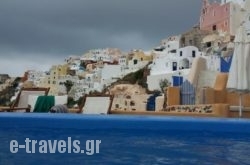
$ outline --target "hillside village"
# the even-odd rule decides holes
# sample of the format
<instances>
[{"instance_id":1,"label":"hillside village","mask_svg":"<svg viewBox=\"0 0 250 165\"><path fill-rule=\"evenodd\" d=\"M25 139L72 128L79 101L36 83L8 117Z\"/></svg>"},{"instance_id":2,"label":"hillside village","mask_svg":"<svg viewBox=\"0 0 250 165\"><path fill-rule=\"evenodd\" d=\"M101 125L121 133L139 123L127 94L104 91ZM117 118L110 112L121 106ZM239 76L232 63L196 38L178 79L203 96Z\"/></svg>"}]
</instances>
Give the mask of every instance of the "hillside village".
<instances>
[{"instance_id":1,"label":"hillside village","mask_svg":"<svg viewBox=\"0 0 250 165\"><path fill-rule=\"evenodd\" d=\"M238 28L242 25L250 31L250 2L243 0L224 0L221 2L211 2L204 0L201 10L199 23L181 34L177 34L173 36L169 36L161 40L157 46L148 51L145 50L135 49L128 52L123 52L117 48L102 48L90 50L82 55L77 55L66 57L63 64L51 66L50 70L46 72L35 70L29 70L25 72L19 87L50 87L49 95L68 95L72 102L76 103L84 95L93 93L114 94L114 99L112 109L116 110L134 111L161 110L164 105L169 106L179 104L196 104L209 103L203 92L203 88L214 88L217 80L218 74L228 73L229 71L234 50L234 39ZM4 75L0 75L1 80L0 89L2 91L14 81ZM171 95L173 98L176 94L170 93L176 90L174 87L179 87L180 99L165 98ZM186 100L184 86L188 86L190 94ZM153 98L155 106L152 108L149 103ZM173 87L172 91L166 91L166 87Z\"/></svg>"}]
</instances>

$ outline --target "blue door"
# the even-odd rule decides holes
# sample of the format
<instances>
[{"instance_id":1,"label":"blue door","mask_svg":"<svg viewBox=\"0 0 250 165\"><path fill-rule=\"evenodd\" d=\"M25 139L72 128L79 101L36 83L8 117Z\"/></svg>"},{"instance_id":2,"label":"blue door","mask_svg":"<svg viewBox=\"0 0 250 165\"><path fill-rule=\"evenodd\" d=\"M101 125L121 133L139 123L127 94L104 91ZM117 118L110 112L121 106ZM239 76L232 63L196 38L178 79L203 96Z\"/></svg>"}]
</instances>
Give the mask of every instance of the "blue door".
<instances>
[{"instance_id":1,"label":"blue door","mask_svg":"<svg viewBox=\"0 0 250 165\"><path fill-rule=\"evenodd\" d=\"M184 105L194 105L195 103L195 89L193 85L187 80L185 81L184 81L181 87L181 104Z\"/></svg>"}]
</instances>

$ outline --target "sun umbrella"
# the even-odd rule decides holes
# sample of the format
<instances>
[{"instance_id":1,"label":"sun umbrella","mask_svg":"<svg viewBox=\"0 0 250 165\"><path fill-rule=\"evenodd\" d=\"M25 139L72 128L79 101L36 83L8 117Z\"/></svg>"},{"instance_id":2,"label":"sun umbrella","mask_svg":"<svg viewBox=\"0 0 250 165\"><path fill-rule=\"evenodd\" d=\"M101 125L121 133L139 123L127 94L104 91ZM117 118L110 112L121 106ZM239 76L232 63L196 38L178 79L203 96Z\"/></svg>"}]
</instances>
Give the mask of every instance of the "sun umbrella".
<instances>
[{"instance_id":1,"label":"sun umbrella","mask_svg":"<svg viewBox=\"0 0 250 165\"><path fill-rule=\"evenodd\" d=\"M232 91L236 91L239 92L240 97L239 98L239 107L240 105L239 112L239 117L243 116L242 115L242 94L249 91L250 89L250 72L249 68L250 62L250 37L246 32L244 25L241 25L239 28L235 37L235 47L231 66L229 71L229 75L228 79L227 88Z\"/></svg>"}]
</instances>

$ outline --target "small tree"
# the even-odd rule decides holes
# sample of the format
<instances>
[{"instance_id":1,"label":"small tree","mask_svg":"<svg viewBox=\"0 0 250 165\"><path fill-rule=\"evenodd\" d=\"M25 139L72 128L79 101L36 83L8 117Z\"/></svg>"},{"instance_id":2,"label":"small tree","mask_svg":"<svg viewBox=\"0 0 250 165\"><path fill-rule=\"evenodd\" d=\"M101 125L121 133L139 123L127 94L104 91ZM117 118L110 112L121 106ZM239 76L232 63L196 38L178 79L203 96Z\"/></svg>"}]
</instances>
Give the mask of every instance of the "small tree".
<instances>
[{"instance_id":1,"label":"small tree","mask_svg":"<svg viewBox=\"0 0 250 165\"><path fill-rule=\"evenodd\" d=\"M68 94L74 84L71 80L66 80L66 82L64 82L64 86L65 84L67 94Z\"/></svg>"},{"instance_id":2,"label":"small tree","mask_svg":"<svg viewBox=\"0 0 250 165\"><path fill-rule=\"evenodd\" d=\"M161 89L161 91L164 95L164 98L163 109L165 109L167 105L167 99L166 92L166 88L170 86L172 84L166 79L162 79L161 81L160 79L159 85Z\"/></svg>"},{"instance_id":3,"label":"small tree","mask_svg":"<svg viewBox=\"0 0 250 165\"><path fill-rule=\"evenodd\" d=\"M165 93L165 89L171 85L171 83L166 79L161 79L159 83L159 84L161 91L161 92Z\"/></svg>"},{"instance_id":4,"label":"small tree","mask_svg":"<svg viewBox=\"0 0 250 165\"><path fill-rule=\"evenodd\" d=\"M21 81L21 77L16 77L14 81L12 83L13 88L17 88L19 84Z\"/></svg>"}]
</instances>

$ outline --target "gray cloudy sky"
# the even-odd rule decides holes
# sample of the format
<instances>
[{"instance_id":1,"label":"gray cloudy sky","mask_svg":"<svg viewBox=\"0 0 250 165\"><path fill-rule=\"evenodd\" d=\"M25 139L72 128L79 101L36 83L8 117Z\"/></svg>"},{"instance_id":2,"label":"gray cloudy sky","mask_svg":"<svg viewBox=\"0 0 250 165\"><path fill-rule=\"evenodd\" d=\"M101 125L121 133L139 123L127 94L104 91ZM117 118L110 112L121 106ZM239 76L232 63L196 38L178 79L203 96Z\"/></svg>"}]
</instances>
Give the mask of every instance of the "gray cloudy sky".
<instances>
[{"instance_id":1,"label":"gray cloudy sky","mask_svg":"<svg viewBox=\"0 0 250 165\"><path fill-rule=\"evenodd\" d=\"M48 70L52 64L58 64L63 62L64 58L70 55L82 55L89 49L112 47L119 48L123 51L127 51L131 49L138 48L145 50L149 50L158 45L161 39L165 38L171 35L179 34L186 31L194 25L198 23L202 0L0 0L0 73L7 73L13 76L21 76L26 69L33 69Z\"/></svg>"}]
</instances>

